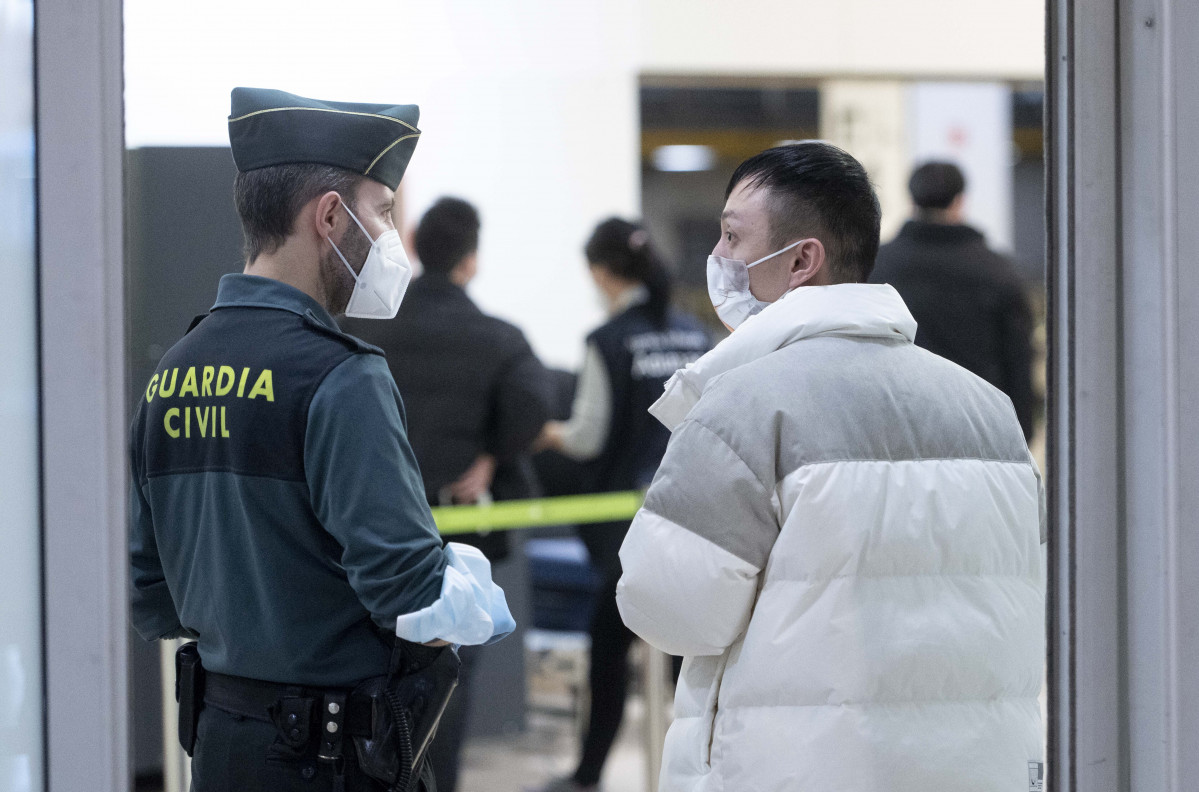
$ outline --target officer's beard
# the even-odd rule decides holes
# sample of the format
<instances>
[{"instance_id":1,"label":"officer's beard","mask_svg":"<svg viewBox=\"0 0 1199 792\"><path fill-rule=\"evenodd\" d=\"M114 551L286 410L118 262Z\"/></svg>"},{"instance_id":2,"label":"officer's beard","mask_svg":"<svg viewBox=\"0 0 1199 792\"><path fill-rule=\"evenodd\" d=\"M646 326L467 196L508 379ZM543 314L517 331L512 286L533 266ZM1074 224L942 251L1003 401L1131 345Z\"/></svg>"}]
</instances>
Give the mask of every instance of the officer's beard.
<instances>
[{"instance_id":1,"label":"officer's beard","mask_svg":"<svg viewBox=\"0 0 1199 792\"><path fill-rule=\"evenodd\" d=\"M328 309L333 316L344 314L353 291L356 281L331 244L322 256L320 273L321 281L328 299ZM371 242L359 228L351 224L336 243L345 259L360 272L370 251Z\"/></svg>"}]
</instances>

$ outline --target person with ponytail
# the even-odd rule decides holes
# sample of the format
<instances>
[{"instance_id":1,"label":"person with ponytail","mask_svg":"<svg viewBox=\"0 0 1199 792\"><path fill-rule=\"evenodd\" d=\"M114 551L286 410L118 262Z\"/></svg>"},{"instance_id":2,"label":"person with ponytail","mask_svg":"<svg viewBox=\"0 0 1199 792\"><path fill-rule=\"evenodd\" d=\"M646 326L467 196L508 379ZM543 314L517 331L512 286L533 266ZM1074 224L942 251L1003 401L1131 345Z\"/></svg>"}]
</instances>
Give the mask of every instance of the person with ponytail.
<instances>
[{"instance_id":1,"label":"person with ponytail","mask_svg":"<svg viewBox=\"0 0 1199 792\"><path fill-rule=\"evenodd\" d=\"M537 447L554 450L585 464L589 474L584 489L595 493L648 488L666 448L670 433L647 410L661 395L667 378L711 349L711 339L696 319L671 309L671 279L642 226L617 217L600 222L583 248L590 271L610 319L589 335L570 420L546 424ZM622 720L629 679L628 652L636 636L623 625L614 595L620 574L619 549L629 525L626 521L586 527L581 536L603 581L590 625L590 715L579 764L573 776L552 781L542 792L587 792L597 788L601 772Z\"/></svg>"}]
</instances>

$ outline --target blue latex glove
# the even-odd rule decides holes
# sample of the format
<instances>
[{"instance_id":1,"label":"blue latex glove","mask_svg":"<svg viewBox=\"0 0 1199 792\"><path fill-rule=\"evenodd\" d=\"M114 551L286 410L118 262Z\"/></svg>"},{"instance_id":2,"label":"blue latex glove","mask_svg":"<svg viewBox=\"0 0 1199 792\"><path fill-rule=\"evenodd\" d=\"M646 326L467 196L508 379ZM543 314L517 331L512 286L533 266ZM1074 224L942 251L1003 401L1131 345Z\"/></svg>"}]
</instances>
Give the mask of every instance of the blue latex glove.
<instances>
[{"instance_id":1,"label":"blue latex glove","mask_svg":"<svg viewBox=\"0 0 1199 792\"><path fill-rule=\"evenodd\" d=\"M448 543L444 549L447 560L440 597L431 605L416 612L399 616L395 630L398 637L416 643L427 643L438 639L461 645L492 644L515 630L515 622L509 610L503 590L492 581L490 563L478 549L458 543Z\"/></svg>"}]
</instances>

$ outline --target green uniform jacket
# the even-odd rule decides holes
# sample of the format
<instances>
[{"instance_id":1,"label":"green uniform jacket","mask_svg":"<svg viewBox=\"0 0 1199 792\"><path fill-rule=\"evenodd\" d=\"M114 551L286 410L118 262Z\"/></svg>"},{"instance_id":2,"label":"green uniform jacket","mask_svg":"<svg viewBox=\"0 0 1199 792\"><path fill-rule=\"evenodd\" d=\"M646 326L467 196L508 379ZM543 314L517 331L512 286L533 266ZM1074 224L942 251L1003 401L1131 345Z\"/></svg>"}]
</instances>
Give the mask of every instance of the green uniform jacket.
<instances>
[{"instance_id":1,"label":"green uniform jacket","mask_svg":"<svg viewBox=\"0 0 1199 792\"><path fill-rule=\"evenodd\" d=\"M382 634L394 631L396 617L430 605L439 595L446 561L407 435L401 399L381 351L343 333L317 301L291 286L269 279L233 273L222 278L213 311L164 356L140 402L131 431L130 534L133 624L146 640L193 634L206 669L281 683L344 687L385 672L390 650Z\"/></svg>"}]
</instances>

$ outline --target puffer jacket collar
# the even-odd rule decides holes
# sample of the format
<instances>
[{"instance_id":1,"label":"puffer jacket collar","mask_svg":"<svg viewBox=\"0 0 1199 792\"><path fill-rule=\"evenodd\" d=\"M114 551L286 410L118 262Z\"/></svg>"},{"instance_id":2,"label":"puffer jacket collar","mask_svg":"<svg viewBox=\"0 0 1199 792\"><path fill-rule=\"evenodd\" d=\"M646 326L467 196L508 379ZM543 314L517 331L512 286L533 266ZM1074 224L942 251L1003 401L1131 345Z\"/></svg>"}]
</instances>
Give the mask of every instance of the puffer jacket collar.
<instances>
[{"instance_id":1,"label":"puffer jacket collar","mask_svg":"<svg viewBox=\"0 0 1199 792\"><path fill-rule=\"evenodd\" d=\"M665 385L665 393L650 409L651 414L672 431L680 424L699 399L707 383L716 377L803 339L824 335L840 335L883 338L912 343L916 333L916 322L897 292L889 284L854 284L796 288L746 321L734 332L707 354L675 373Z\"/></svg>"}]
</instances>

